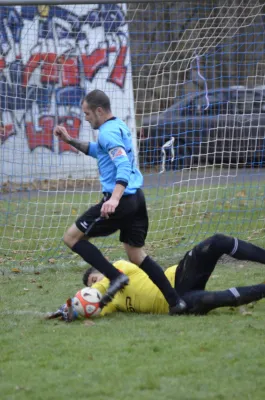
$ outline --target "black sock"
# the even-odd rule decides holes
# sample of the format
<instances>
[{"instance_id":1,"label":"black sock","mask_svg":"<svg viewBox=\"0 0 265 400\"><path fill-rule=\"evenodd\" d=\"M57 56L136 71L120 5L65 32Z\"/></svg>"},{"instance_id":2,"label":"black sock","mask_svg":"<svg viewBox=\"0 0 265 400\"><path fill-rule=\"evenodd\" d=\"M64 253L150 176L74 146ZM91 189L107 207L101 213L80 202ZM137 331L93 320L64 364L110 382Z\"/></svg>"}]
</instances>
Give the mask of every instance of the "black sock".
<instances>
[{"instance_id":1,"label":"black sock","mask_svg":"<svg viewBox=\"0 0 265 400\"><path fill-rule=\"evenodd\" d=\"M247 260L257 262L264 264L265 264L265 250L260 247L236 238L233 239L235 240L234 247L230 254L233 257L240 260Z\"/></svg>"},{"instance_id":2,"label":"black sock","mask_svg":"<svg viewBox=\"0 0 265 400\"><path fill-rule=\"evenodd\" d=\"M146 256L144 260L139 267L146 273L153 282L160 290L163 294L168 303L171 307L175 306L179 300L180 299L176 291L171 285L166 276L164 273L163 269L153 260L148 256Z\"/></svg>"},{"instance_id":3,"label":"black sock","mask_svg":"<svg viewBox=\"0 0 265 400\"><path fill-rule=\"evenodd\" d=\"M265 297L265 284L258 284L256 285L233 288L228 289L233 295L235 297L236 301L235 307L236 306L247 304L252 302L260 300Z\"/></svg>"},{"instance_id":4,"label":"black sock","mask_svg":"<svg viewBox=\"0 0 265 400\"><path fill-rule=\"evenodd\" d=\"M106 259L98 248L88 241L80 240L73 246L72 250L78 254L88 263L99 271L104 275L110 280L114 279L120 275L120 272Z\"/></svg>"},{"instance_id":5,"label":"black sock","mask_svg":"<svg viewBox=\"0 0 265 400\"><path fill-rule=\"evenodd\" d=\"M223 291L214 291L210 292L204 291L198 291L190 292L184 295L183 298L186 302L188 306L189 313L201 314L205 314L212 310L216 308L223 307L235 307L246 304L256 301L260 300L265 297L265 284L256 285L241 287L236 287Z\"/></svg>"}]
</instances>

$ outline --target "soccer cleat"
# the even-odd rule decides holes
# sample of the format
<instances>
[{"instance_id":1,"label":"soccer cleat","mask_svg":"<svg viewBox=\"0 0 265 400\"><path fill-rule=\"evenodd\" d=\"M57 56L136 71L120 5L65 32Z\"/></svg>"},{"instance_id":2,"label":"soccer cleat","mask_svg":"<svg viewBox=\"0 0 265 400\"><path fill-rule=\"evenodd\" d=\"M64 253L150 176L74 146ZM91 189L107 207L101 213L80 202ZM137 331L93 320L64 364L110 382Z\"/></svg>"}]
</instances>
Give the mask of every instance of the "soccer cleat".
<instances>
[{"instance_id":1,"label":"soccer cleat","mask_svg":"<svg viewBox=\"0 0 265 400\"><path fill-rule=\"evenodd\" d=\"M177 315L181 314L185 312L187 308L187 305L184 300L180 299L175 306L170 307L169 310L169 315Z\"/></svg>"},{"instance_id":2,"label":"soccer cleat","mask_svg":"<svg viewBox=\"0 0 265 400\"><path fill-rule=\"evenodd\" d=\"M117 278L111 281L108 289L106 293L105 293L100 301L100 307L102 308L107 305L107 304L113 300L113 298L117 292L125 287L129 283L129 279L128 276L122 273L117 277Z\"/></svg>"}]
</instances>

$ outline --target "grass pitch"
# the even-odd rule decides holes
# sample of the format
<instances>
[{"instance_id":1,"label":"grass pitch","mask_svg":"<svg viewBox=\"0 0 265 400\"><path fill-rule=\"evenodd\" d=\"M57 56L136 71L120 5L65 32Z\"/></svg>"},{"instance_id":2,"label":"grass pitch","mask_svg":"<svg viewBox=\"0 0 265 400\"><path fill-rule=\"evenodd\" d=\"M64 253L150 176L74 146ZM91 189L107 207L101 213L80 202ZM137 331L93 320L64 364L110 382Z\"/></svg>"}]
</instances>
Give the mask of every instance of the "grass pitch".
<instances>
[{"instance_id":1,"label":"grass pitch","mask_svg":"<svg viewBox=\"0 0 265 400\"><path fill-rule=\"evenodd\" d=\"M0 203L0 231L2 255L0 255L0 400L78 400L94 398L101 400L263 400L265 391L265 324L265 300L240 310L219 309L204 317L183 316L179 317L127 314L114 314L108 317L95 319L93 325L80 321L69 324L58 321L45 321L44 316L48 311L53 311L83 286L81 278L86 266L79 257L64 248L60 241L64 231L88 205L85 193L57 193L51 196L44 193L38 197L18 198L11 197ZM260 182L244 182L232 185L204 187L176 190L172 187L145 190L151 222L147 244L148 251L164 268L175 264L186 250L203 238L217 232L235 235L262 245L264 241L264 209L265 185ZM225 289L229 287L259 283L265 281L265 266L234 261L229 264L219 264L209 282L208 289ZM113 261L125 256L118 244L117 236L101 243L104 252ZM91 196L89 201L94 202L98 200Z\"/></svg>"},{"instance_id":2,"label":"grass pitch","mask_svg":"<svg viewBox=\"0 0 265 400\"><path fill-rule=\"evenodd\" d=\"M84 268L77 259L71 265L54 264L51 268L13 273L8 269L2 268L1 283L0 333L1 337L0 366L0 391L2 400L42 400L81 399L96 398L100 400L178 399L183 400L249 399L260 400L264 398L265 383L264 379L265 371L264 354L265 350L264 333L265 300L241 310L224 308L216 310L204 317L184 316L178 317L116 313L108 317L94 319L94 325L89 325L83 321L76 321L70 324L59 321L47 321L43 319L45 313L56 309L69 295L73 295L82 286L81 278ZM256 283L264 281L265 267L254 264L236 264L219 264L208 284L208 289L214 289Z\"/></svg>"}]
</instances>

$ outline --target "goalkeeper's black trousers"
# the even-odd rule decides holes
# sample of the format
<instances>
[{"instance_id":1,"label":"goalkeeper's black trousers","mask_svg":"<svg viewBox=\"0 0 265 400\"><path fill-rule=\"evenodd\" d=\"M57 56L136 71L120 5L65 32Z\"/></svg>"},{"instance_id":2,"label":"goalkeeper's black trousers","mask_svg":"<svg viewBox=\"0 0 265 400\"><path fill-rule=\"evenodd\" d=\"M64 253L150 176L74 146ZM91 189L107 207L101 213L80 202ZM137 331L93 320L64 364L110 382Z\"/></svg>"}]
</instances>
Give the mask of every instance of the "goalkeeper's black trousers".
<instances>
[{"instance_id":1,"label":"goalkeeper's black trousers","mask_svg":"<svg viewBox=\"0 0 265 400\"><path fill-rule=\"evenodd\" d=\"M222 291L207 291L201 290L188 292L182 296L188 307L187 314L192 314L203 315L214 309L221 307L235 307L246 304L256 301L260 300L265 297L265 284L259 284L257 285L241 287L235 287Z\"/></svg>"},{"instance_id":2,"label":"goalkeeper's black trousers","mask_svg":"<svg viewBox=\"0 0 265 400\"><path fill-rule=\"evenodd\" d=\"M175 288L178 292L188 304L188 308L193 312L198 313L204 313L218 307L231 306L236 306L258 300L264 297L265 289L265 284L257 285L240 288L234 288L223 291L209 292L205 292L205 287L209 278L215 267L217 262L222 255L227 254L236 259L253 261L265 264L265 250L259 247L241 240L221 234L216 234L196 245L192 250L188 251L180 262L176 271L175 282Z\"/></svg>"}]
</instances>

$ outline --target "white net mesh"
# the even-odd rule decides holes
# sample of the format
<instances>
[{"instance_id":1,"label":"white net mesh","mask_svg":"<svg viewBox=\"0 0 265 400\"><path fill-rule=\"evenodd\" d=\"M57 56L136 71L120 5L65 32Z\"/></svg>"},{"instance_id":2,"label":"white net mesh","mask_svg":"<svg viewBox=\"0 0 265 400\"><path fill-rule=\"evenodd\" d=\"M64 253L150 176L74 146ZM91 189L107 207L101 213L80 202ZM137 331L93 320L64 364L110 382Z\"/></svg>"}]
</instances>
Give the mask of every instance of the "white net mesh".
<instances>
[{"instance_id":1,"label":"white net mesh","mask_svg":"<svg viewBox=\"0 0 265 400\"><path fill-rule=\"evenodd\" d=\"M30 261L65 254L61 241L63 233L83 211L100 199L101 195L96 162L55 138L52 131L57 124L63 124L72 136L84 140L96 140L96 134L84 120L80 105L83 95L95 88L104 90L111 99L113 113L124 120L131 129L140 167L145 177L145 191L148 202L150 222L148 245L161 248L179 245L188 245L218 231L263 243L264 233L264 130L265 124L264 61L264 7L260 1L196 1L92 5L50 6L2 6L0 10L0 140L0 197L1 259ZM117 237L96 241L99 246L109 249L118 244Z\"/></svg>"}]
</instances>

